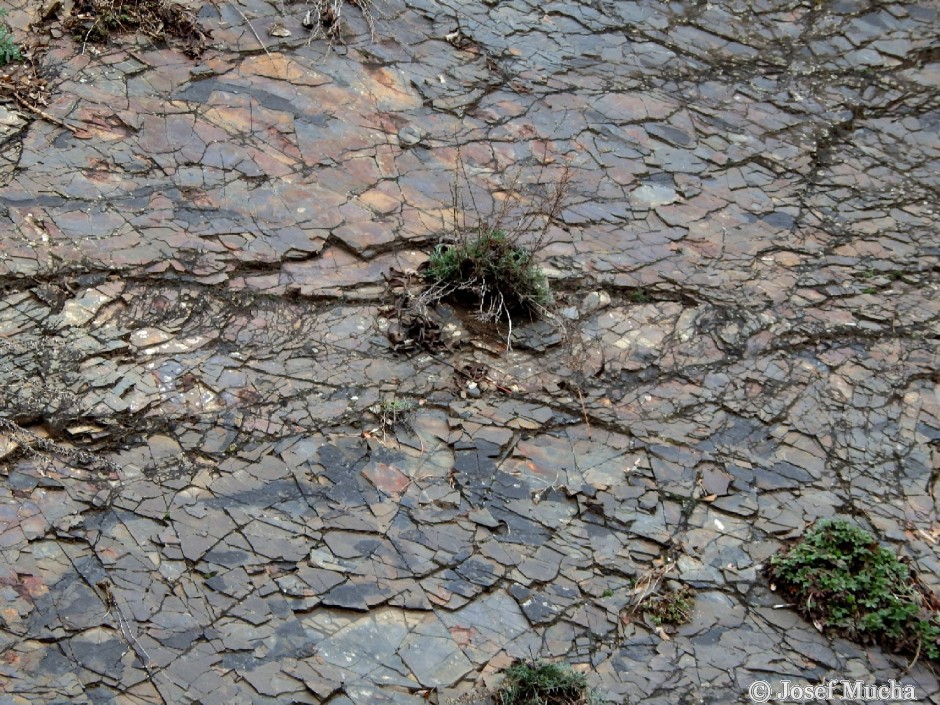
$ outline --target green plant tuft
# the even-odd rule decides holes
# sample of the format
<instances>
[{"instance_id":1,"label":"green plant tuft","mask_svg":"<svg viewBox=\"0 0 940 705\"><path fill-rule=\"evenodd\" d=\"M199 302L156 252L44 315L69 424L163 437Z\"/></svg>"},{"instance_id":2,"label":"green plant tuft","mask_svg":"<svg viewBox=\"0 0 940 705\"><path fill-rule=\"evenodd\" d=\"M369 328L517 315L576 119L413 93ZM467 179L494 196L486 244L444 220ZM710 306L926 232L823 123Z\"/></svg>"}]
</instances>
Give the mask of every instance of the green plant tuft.
<instances>
[{"instance_id":1,"label":"green plant tuft","mask_svg":"<svg viewBox=\"0 0 940 705\"><path fill-rule=\"evenodd\" d=\"M573 670L568 666L549 663L540 661L530 662L517 661L504 672L504 679L495 697L496 705L587 705L594 700L588 685L586 676Z\"/></svg>"},{"instance_id":2,"label":"green plant tuft","mask_svg":"<svg viewBox=\"0 0 940 705\"><path fill-rule=\"evenodd\" d=\"M651 618L656 625L681 625L689 622L692 616L695 600L694 590L689 585L684 585L676 590L668 590L651 598L643 605L643 609Z\"/></svg>"},{"instance_id":3,"label":"green plant tuft","mask_svg":"<svg viewBox=\"0 0 940 705\"><path fill-rule=\"evenodd\" d=\"M23 57L19 47L15 42L11 31L8 25L4 22L0 22L0 66L4 66L14 61L21 61ZM5 9L0 8L0 18L8 15Z\"/></svg>"},{"instance_id":4,"label":"green plant tuft","mask_svg":"<svg viewBox=\"0 0 940 705\"><path fill-rule=\"evenodd\" d=\"M519 313L534 319L553 301L546 276L534 261L533 252L513 241L502 230L484 230L475 238L463 238L452 244L440 244L433 250L424 273L426 280L459 299L468 299L477 306L486 320L508 320Z\"/></svg>"},{"instance_id":5,"label":"green plant tuft","mask_svg":"<svg viewBox=\"0 0 940 705\"><path fill-rule=\"evenodd\" d=\"M381 428L383 432L389 432L394 430L399 424L410 425L409 420L417 405L411 399L391 397L385 399L379 403L369 407L369 410L378 416L381 423Z\"/></svg>"},{"instance_id":6,"label":"green plant tuft","mask_svg":"<svg viewBox=\"0 0 940 705\"><path fill-rule=\"evenodd\" d=\"M434 310L444 298L476 309L475 316L479 321L507 326L506 349L511 350L514 322L519 319L554 318L551 311L553 300L546 275L536 262L535 254L540 251L551 228L561 217L571 178L571 165L565 162L549 168L554 159L543 157L535 181L523 189L521 168L493 195L491 212L485 213L478 205L458 148L452 188L451 223L441 222L445 233L417 274L424 285L418 293L409 292L408 277L399 273L388 280L397 284L391 291L398 295L393 311L398 321L390 326L388 336L395 350L412 348L416 341L429 349L442 343ZM461 176L467 187L461 189Z\"/></svg>"},{"instance_id":7,"label":"green plant tuft","mask_svg":"<svg viewBox=\"0 0 940 705\"><path fill-rule=\"evenodd\" d=\"M940 659L940 615L931 596L922 588L907 566L893 552L881 546L870 533L842 519L826 519L820 521L798 542L789 549L772 557L765 571L775 587L796 604L801 612L821 629L831 629L866 644L877 643L893 651L914 654L915 659L922 656L935 661Z\"/></svg>"}]
</instances>

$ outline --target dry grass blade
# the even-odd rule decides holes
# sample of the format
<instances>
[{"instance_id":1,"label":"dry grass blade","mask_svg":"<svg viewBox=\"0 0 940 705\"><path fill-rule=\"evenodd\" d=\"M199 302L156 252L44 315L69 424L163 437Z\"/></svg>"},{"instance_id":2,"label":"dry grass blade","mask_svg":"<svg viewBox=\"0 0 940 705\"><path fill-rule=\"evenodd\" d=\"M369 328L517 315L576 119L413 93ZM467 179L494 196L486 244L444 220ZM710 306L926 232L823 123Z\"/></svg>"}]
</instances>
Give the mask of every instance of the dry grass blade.
<instances>
[{"instance_id":1,"label":"dry grass blade","mask_svg":"<svg viewBox=\"0 0 940 705\"><path fill-rule=\"evenodd\" d=\"M648 570L638 578L633 589L634 603L630 610L630 614L635 614L643 609L650 598L656 593L661 582L672 567L670 563L663 563Z\"/></svg>"},{"instance_id":2,"label":"dry grass blade","mask_svg":"<svg viewBox=\"0 0 940 705\"><path fill-rule=\"evenodd\" d=\"M236 11L243 19L249 28L255 38L269 59L272 58L270 53L260 36L248 18L241 9L229 2L229 6L236 10Z\"/></svg>"},{"instance_id":3,"label":"dry grass blade","mask_svg":"<svg viewBox=\"0 0 940 705\"><path fill-rule=\"evenodd\" d=\"M375 39L375 26L374 5L372 0L313 0L302 24L312 32L312 38L328 38L331 45L336 40L341 38L341 30L344 8L347 3L359 9L367 25L371 41Z\"/></svg>"}]
</instances>

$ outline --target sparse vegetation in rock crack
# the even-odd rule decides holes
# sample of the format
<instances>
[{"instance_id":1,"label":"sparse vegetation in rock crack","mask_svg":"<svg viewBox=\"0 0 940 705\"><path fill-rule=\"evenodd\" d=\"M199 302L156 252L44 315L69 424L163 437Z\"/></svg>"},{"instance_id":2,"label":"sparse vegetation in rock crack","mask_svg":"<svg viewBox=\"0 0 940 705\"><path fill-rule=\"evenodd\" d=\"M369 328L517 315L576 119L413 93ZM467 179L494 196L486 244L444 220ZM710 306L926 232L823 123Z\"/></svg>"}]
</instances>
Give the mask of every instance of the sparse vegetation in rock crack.
<instances>
[{"instance_id":1,"label":"sparse vegetation in rock crack","mask_svg":"<svg viewBox=\"0 0 940 705\"><path fill-rule=\"evenodd\" d=\"M394 433L397 427L402 426L413 432L412 422L413 416L418 404L410 399L393 396L384 399L379 403L372 406L368 409L377 417L380 425L376 431L381 433L384 439L389 433Z\"/></svg>"},{"instance_id":2,"label":"sparse vegetation in rock crack","mask_svg":"<svg viewBox=\"0 0 940 705\"><path fill-rule=\"evenodd\" d=\"M628 624L642 617L661 637L668 638L666 633L667 627L678 627L691 621L696 600L695 591L690 585L673 580L667 580L666 576L675 566L674 560L655 560L653 566L637 578L632 587L633 604L624 610L621 615L622 624Z\"/></svg>"},{"instance_id":3,"label":"sparse vegetation in rock crack","mask_svg":"<svg viewBox=\"0 0 940 705\"><path fill-rule=\"evenodd\" d=\"M683 585L675 589L668 588L661 593L653 597L645 606L645 611L656 626L669 625L677 626L687 623L691 620L694 603L694 591L689 585Z\"/></svg>"},{"instance_id":4,"label":"sparse vegetation in rock crack","mask_svg":"<svg viewBox=\"0 0 940 705\"><path fill-rule=\"evenodd\" d=\"M509 320L517 314L534 319L551 304L552 298L546 276L534 261L534 252L514 242L501 230L484 230L471 236L461 236L455 243L438 245L432 253L423 274L431 286L439 288L446 295L467 301L477 307L479 317L485 321Z\"/></svg>"},{"instance_id":5,"label":"sparse vegetation in rock crack","mask_svg":"<svg viewBox=\"0 0 940 705\"><path fill-rule=\"evenodd\" d=\"M459 157L452 190L451 222L444 225L447 233L435 247L420 272L427 288L412 298L401 312L413 318L416 311L426 320L431 321L430 312L438 302L448 300L469 308L482 323L507 327L507 348L512 338L513 325L518 321L530 321L551 316L553 299L547 276L537 261L537 254L543 245L550 225L560 214L567 196L571 173L568 165L564 165L553 182L545 184L543 170L538 175L534 186L542 192L527 202L521 191L521 170L517 171L506 187L500 206L491 214L483 214L472 197L466 202L460 188L460 177L467 181L466 171Z\"/></svg>"}]
</instances>

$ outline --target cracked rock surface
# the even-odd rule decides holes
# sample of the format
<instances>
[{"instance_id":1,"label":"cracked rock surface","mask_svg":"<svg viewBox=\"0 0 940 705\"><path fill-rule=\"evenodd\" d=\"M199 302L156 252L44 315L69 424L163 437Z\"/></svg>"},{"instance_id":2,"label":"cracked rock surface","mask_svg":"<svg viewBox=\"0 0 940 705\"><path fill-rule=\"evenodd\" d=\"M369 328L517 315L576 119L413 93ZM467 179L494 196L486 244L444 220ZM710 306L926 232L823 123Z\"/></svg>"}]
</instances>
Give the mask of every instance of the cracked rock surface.
<instances>
[{"instance_id":1,"label":"cracked rock surface","mask_svg":"<svg viewBox=\"0 0 940 705\"><path fill-rule=\"evenodd\" d=\"M53 92L46 113L80 132L0 106L0 649L0 698L5 703L362 703L484 702L496 674L517 658L563 659L586 672L602 701L611 703L744 702L753 681L900 680L926 701L940 696L936 673L927 665L822 634L781 603L760 573L761 564L818 518L844 514L876 532L940 593L940 359L940 89L940 10L934 2L720 0L708 3L376 0L375 40L356 6L344 9L341 41L308 40L304 5L234 0L198 10L213 42L198 60L139 35L87 47L66 35L48 42L44 57ZM488 217L518 190L524 203L562 175L569 168L568 196L536 253L555 290L556 311L544 322L493 332L445 305L447 345L432 351L395 349L389 337L388 273L415 271L450 227L455 175L471 220ZM635 589L652 570L697 591L691 622L667 633L631 613ZM8 20L19 38L37 18L33 4L14 0Z\"/></svg>"}]
</instances>

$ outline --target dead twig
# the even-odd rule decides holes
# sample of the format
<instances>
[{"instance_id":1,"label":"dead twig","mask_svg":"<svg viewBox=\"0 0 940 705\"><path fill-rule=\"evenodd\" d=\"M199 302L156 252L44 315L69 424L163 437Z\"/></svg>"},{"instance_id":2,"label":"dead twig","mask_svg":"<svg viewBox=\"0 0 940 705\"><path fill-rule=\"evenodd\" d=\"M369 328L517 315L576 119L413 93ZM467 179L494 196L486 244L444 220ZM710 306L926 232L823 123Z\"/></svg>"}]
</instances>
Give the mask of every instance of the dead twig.
<instances>
[{"instance_id":1,"label":"dead twig","mask_svg":"<svg viewBox=\"0 0 940 705\"><path fill-rule=\"evenodd\" d=\"M274 60L260 36L250 21L241 9L229 2L229 6L236 10L236 11L244 20L261 47L268 58Z\"/></svg>"},{"instance_id":2,"label":"dead twig","mask_svg":"<svg viewBox=\"0 0 940 705\"><path fill-rule=\"evenodd\" d=\"M74 127L51 115L29 101L17 91L15 90L10 93L14 99L19 105L33 114L53 124L68 130L78 137L85 137L85 132L83 129Z\"/></svg>"},{"instance_id":3,"label":"dead twig","mask_svg":"<svg viewBox=\"0 0 940 705\"><path fill-rule=\"evenodd\" d=\"M582 391L580 385L575 387L577 392L583 417L587 429L588 439L593 440L591 427L587 410Z\"/></svg>"}]
</instances>

